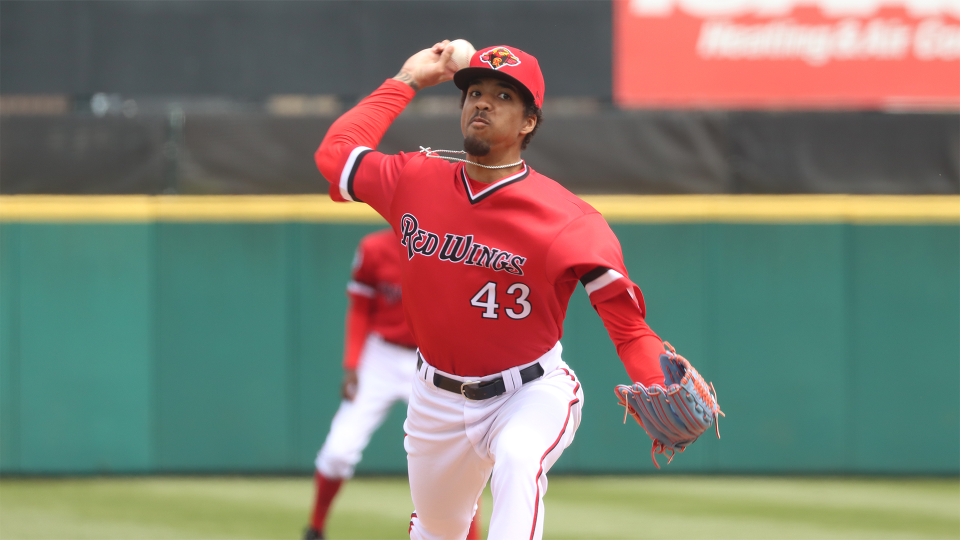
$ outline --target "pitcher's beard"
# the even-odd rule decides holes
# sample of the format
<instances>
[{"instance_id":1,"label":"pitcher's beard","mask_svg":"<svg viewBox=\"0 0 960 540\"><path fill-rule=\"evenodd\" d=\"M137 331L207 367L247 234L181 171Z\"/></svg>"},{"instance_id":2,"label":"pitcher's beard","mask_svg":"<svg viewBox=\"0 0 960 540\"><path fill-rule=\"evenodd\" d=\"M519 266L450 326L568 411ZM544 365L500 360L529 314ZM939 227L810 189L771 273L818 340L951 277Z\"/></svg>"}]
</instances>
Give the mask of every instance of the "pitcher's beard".
<instances>
[{"instance_id":1,"label":"pitcher's beard","mask_svg":"<svg viewBox=\"0 0 960 540\"><path fill-rule=\"evenodd\" d=\"M470 156L483 157L490 153L490 146L488 142L471 135L465 138L463 148Z\"/></svg>"}]
</instances>

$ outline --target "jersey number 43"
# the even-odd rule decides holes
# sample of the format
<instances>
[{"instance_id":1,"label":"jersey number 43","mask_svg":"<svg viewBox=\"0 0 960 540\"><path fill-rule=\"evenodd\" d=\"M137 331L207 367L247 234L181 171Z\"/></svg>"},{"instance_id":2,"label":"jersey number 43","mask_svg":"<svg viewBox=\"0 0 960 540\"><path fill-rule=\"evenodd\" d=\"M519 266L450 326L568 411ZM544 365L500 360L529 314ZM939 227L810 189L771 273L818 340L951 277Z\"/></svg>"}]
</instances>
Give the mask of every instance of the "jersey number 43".
<instances>
[{"instance_id":1,"label":"jersey number 43","mask_svg":"<svg viewBox=\"0 0 960 540\"><path fill-rule=\"evenodd\" d=\"M497 282L489 281L476 293L470 301L471 306L484 309L481 316L488 319L499 319L498 309L501 305L497 303ZM530 314L532 307L527 298L530 292L529 287L522 283L515 283L506 288L506 294L513 296L514 307L508 307L503 310L510 319L523 319Z\"/></svg>"}]
</instances>

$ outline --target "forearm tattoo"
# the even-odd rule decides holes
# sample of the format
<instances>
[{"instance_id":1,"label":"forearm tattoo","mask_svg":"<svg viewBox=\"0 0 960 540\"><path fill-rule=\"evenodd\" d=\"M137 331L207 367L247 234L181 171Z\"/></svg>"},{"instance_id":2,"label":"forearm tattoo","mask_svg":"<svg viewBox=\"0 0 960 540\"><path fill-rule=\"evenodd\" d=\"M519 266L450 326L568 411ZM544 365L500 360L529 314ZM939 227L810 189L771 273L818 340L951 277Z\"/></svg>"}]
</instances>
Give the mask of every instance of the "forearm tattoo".
<instances>
[{"instance_id":1,"label":"forearm tattoo","mask_svg":"<svg viewBox=\"0 0 960 540\"><path fill-rule=\"evenodd\" d=\"M407 84L416 91L419 91L419 86L414 79L412 75L402 70L393 78Z\"/></svg>"}]
</instances>

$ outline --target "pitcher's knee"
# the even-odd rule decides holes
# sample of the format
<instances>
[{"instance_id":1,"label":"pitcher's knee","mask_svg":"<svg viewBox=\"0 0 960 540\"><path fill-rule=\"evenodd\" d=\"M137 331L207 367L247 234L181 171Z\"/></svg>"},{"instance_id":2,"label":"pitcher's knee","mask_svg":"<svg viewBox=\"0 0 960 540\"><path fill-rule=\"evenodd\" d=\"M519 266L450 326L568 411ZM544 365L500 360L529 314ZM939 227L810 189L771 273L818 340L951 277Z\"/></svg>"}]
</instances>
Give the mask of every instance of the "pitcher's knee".
<instances>
[{"instance_id":1,"label":"pitcher's knee","mask_svg":"<svg viewBox=\"0 0 960 540\"><path fill-rule=\"evenodd\" d=\"M321 450L315 461L316 470L324 476L328 478L348 479L353 477L356 462L350 456L339 454L332 452Z\"/></svg>"}]
</instances>

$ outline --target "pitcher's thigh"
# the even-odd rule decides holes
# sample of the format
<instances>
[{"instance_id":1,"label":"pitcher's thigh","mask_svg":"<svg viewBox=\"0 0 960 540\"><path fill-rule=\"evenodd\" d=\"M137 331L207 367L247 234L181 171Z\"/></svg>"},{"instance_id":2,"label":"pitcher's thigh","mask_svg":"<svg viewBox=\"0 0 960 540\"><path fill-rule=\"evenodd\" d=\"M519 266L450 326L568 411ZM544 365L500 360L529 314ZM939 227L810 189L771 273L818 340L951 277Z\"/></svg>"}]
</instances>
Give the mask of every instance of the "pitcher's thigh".
<instances>
[{"instance_id":1,"label":"pitcher's thigh","mask_svg":"<svg viewBox=\"0 0 960 540\"><path fill-rule=\"evenodd\" d=\"M553 384L549 382L523 390L502 412L496 423L491 447L495 461L491 486L494 500L489 533L491 538L541 538L544 514L543 499L547 487L546 474L571 442L579 425L582 396L577 385Z\"/></svg>"},{"instance_id":2,"label":"pitcher's thigh","mask_svg":"<svg viewBox=\"0 0 960 540\"><path fill-rule=\"evenodd\" d=\"M428 540L465 539L474 511L474 506L490 474L492 462L480 457L466 436L462 418L462 403L446 403L446 399L436 399L435 393L424 389L422 383L415 382L404 430L408 433L404 443L408 459L408 474L416 515L412 520L411 538Z\"/></svg>"}]
</instances>

